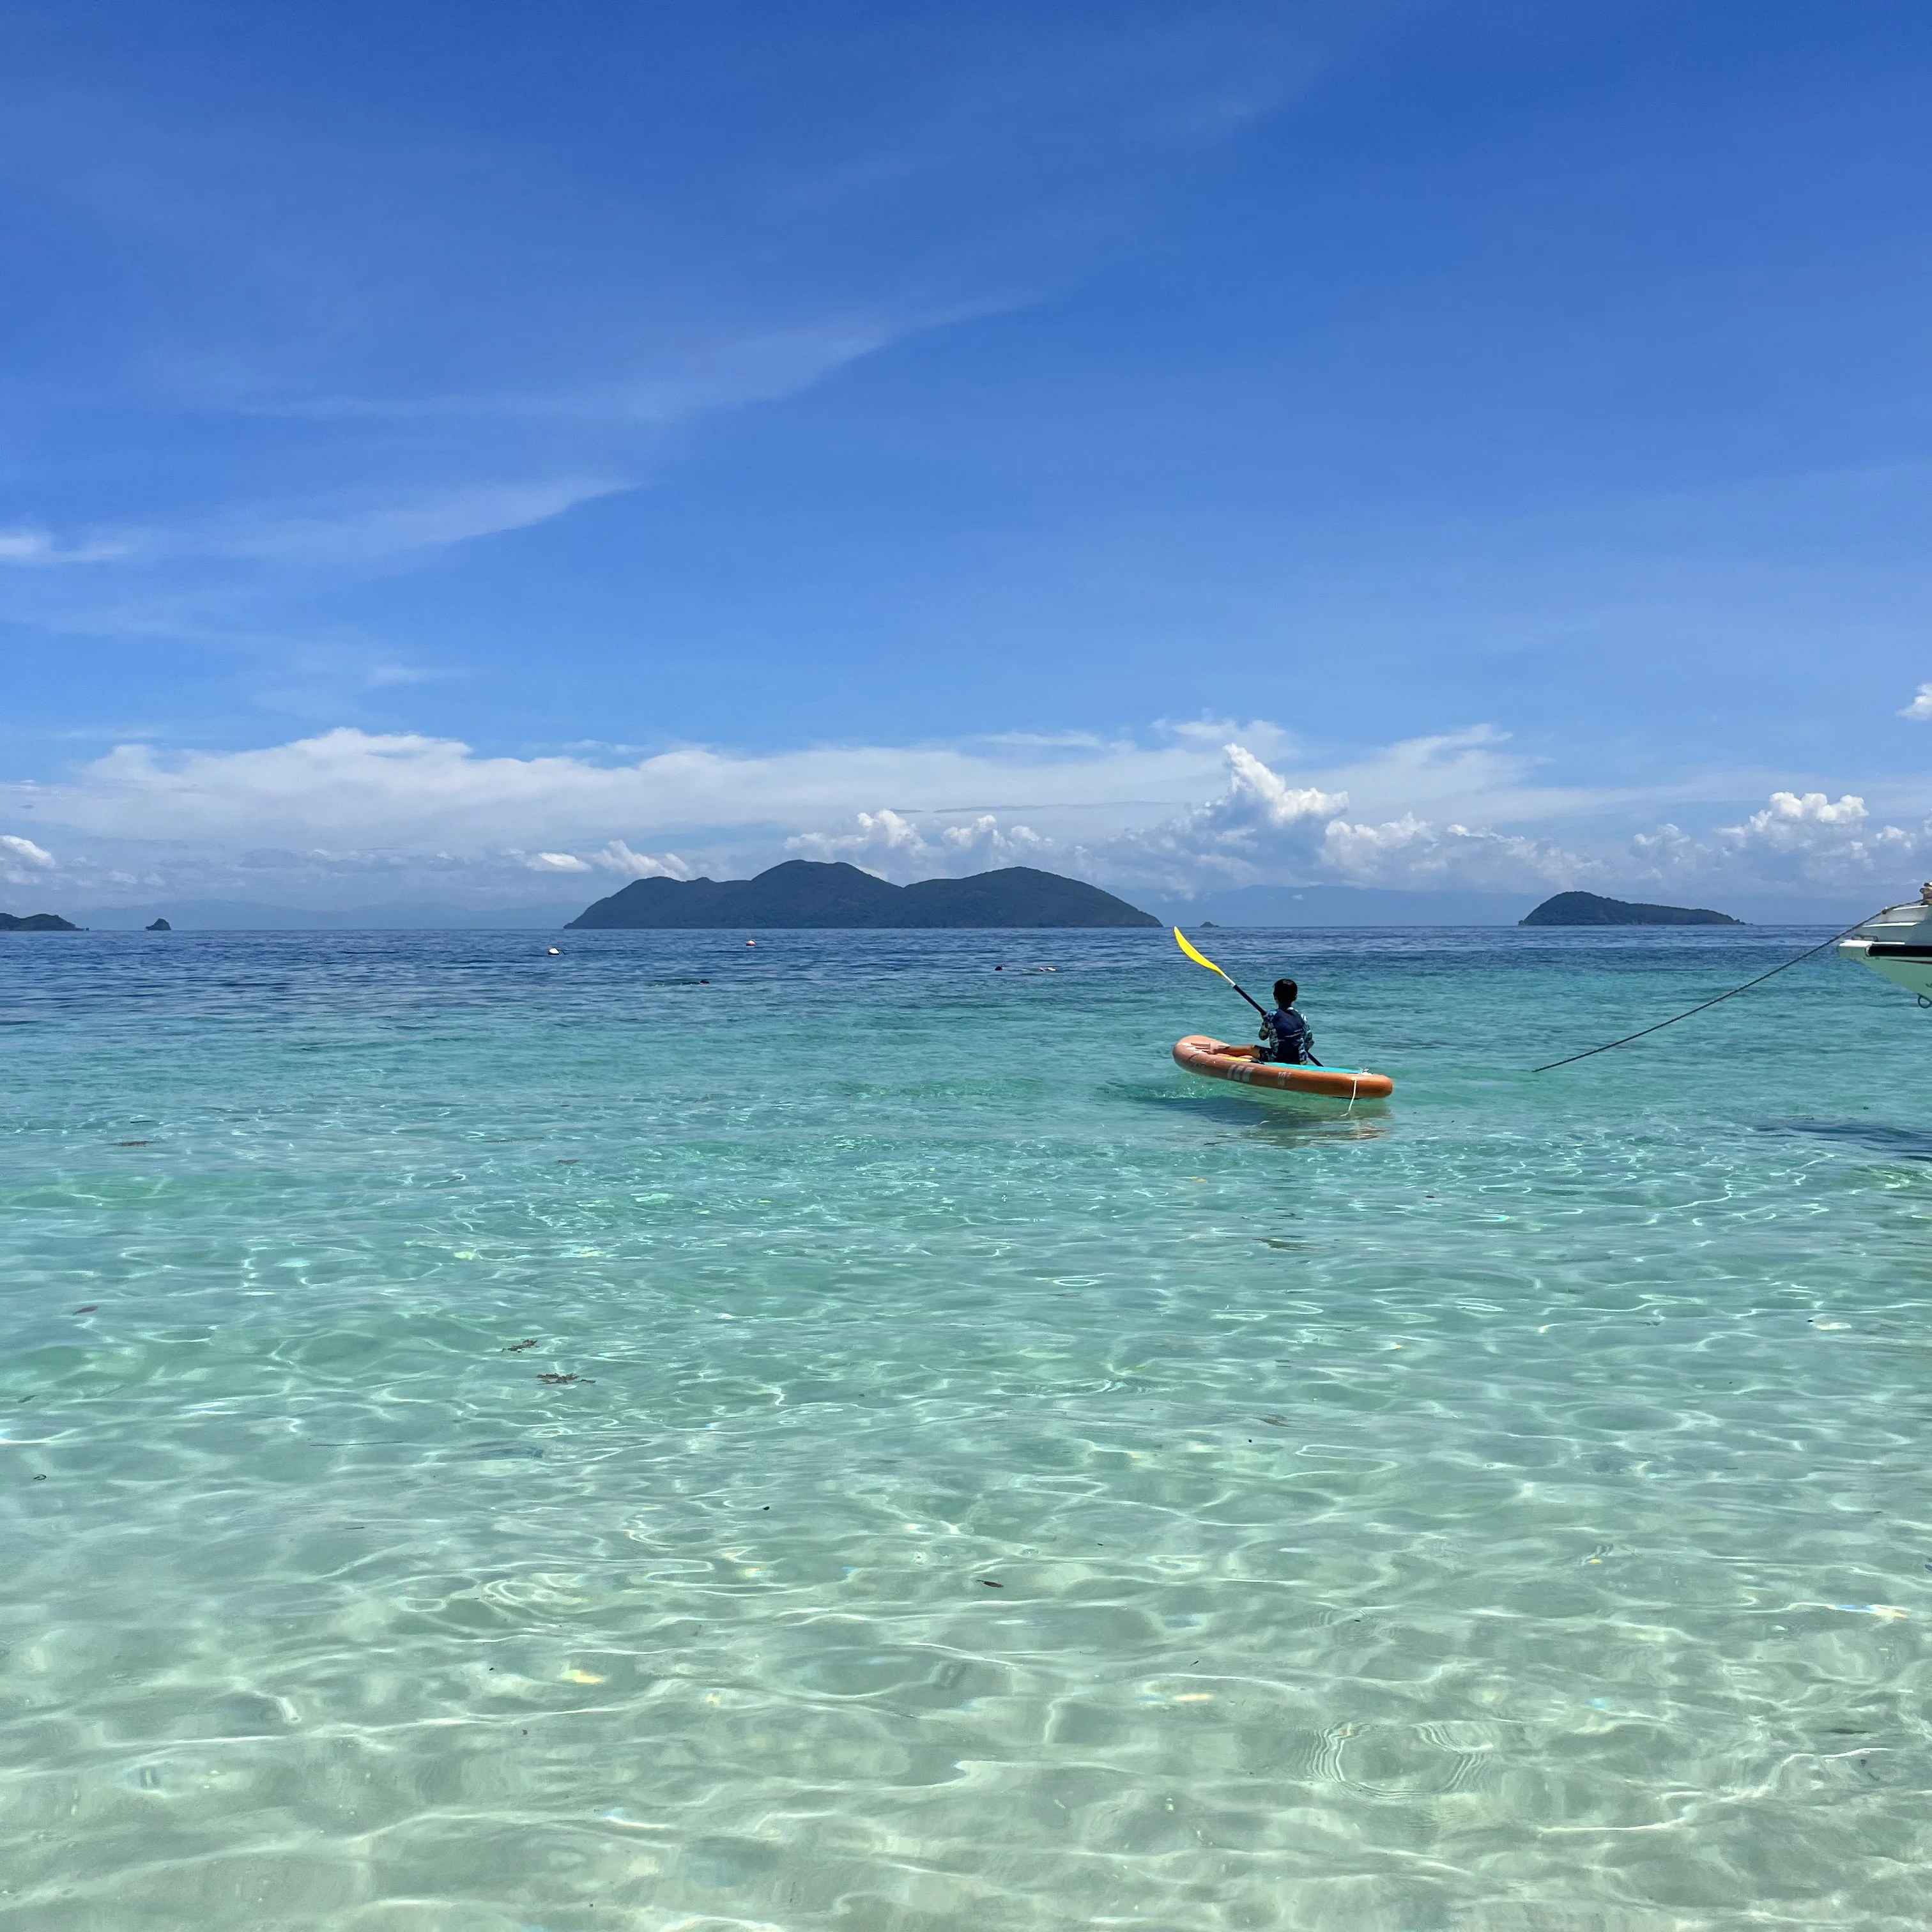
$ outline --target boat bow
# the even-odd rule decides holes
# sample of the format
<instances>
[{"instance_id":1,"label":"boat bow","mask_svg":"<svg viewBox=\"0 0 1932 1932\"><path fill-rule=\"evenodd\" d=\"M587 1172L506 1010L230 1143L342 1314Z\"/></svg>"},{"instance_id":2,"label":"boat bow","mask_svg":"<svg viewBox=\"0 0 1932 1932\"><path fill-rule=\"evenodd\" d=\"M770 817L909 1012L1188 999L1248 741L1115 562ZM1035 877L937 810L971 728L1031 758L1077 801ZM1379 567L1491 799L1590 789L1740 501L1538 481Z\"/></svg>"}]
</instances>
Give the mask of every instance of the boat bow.
<instances>
[{"instance_id":1,"label":"boat bow","mask_svg":"<svg viewBox=\"0 0 1932 1932\"><path fill-rule=\"evenodd\" d=\"M1840 957L1858 962L1927 1002L1932 1002L1932 881L1922 887L1919 901L1885 908L1840 941L1837 948Z\"/></svg>"}]
</instances>

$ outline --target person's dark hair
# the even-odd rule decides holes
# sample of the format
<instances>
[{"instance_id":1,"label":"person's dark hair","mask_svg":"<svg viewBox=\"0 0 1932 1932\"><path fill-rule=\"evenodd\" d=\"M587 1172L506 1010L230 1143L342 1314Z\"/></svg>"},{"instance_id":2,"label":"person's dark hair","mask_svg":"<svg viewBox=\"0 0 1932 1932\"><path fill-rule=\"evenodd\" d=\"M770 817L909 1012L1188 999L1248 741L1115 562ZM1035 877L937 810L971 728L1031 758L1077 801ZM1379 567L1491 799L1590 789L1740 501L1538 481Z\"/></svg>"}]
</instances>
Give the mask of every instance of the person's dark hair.
<instances>
[{"instance_id":1,"label":"person's dark hair","mask_svg":"<svg viewBox=\"0 0 1932 1932\"><path fill-rule=\"evenodd\" d=\"M1298 996L1298 988L1296 981L1284 978L1276 981L1274 985L1274 996L1279 1007L1285 1009L1292 1006Z\"/></svg>"}]
</instances>

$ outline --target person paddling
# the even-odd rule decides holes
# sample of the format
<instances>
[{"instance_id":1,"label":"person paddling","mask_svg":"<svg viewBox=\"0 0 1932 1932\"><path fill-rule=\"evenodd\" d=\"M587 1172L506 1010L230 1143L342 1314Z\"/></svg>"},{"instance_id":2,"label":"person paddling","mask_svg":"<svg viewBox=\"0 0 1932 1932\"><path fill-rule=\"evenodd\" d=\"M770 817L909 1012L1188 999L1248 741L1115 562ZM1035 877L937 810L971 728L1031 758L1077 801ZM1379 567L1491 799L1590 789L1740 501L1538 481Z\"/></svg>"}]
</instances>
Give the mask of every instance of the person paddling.
<instances>
[{"instance_id":1,"label":"person paddling","mask_svg":"<svg viewBox=\"0 0 1932 1932\"><path fill-rule=\"evenodd\" d=\"M1270 1012L1188 940L1177 926L1172 930L1178 947L1192 962L1220 977L1262 1018L1261 1043L1255 1047L1232 1046L1205 1034L1192 1034L1177 1042L1172 1052L1176 1063L1189 1071L1214 1078L1348 1100L1384 1099L1393 1091L1394 1082L1388 1076L1361 1069L1327 1069L1313 1056L1312 1034L1304 1018L1294 1010L1299 989L1292 980L1277 980L1274 988L1276 1006ZM1288 1071L1289 1068L1312 1068L1312 1071Z\"/></svg>"},{"instance_id":2,"label":"person paddling","mask_svg":"<svg viewBox=\"0 0 1932 1932\"><path fill-rule=\"evenodd\" d=\"M1296 981L1286 978L1276 980L1274 987L1276 1010L1263 1016L1260 1032L1261 1048L1258 1058L1264 1061L1281 1064L1321 1065L1312 1052L1312 1034L1304 1018L1293 1010L1299 993Z\"/></svg>"}]
</instances>

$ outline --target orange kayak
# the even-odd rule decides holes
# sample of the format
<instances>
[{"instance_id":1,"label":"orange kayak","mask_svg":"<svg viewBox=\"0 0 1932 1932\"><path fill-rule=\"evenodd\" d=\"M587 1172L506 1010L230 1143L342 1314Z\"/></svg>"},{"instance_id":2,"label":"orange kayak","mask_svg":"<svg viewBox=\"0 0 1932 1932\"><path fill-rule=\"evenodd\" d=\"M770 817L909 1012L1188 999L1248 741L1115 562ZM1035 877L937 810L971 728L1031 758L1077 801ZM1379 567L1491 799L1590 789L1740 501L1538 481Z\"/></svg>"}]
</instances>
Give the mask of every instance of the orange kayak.
<instances>
[{"instance_id":1,"label":"orange kayak","mask_svg":"<svg viewBox=\"0 0 1932 1932\"><path fill-rule=\"evenodd\" d=\"M1264 1088L1345 1100L1381 1098L1393 1092L1393 1081L1387 1076L1365 1070L1263 1062L1256 1058L1259 1048L1253 1045L1230 1045L1202 1034L1184 1037L1173 1048L1173 1058L1181 1067L1191 1072Z\"/></svg>"}]
</instances>

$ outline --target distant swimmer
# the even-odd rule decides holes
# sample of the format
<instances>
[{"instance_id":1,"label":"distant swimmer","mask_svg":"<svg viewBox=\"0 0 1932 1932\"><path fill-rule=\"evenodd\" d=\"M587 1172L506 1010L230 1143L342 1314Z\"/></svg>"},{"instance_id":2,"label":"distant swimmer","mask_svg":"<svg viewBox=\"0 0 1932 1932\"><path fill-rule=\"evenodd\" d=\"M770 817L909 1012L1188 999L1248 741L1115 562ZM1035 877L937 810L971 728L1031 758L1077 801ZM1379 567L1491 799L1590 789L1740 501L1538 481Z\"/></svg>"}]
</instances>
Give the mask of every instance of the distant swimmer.
<instances>
[{"instance_id":1,"label":"distant swimmer","mask_svg":"<svg viewBox=\"0 0 1932 1932\"><path fill-rule=\"evenodd\" d=\"M1299 994L1297 982L1291 979L1278 980L1274 985L1275 1010L1263 1016L1260 1031L1261 1060L1276 1064L1321 1065L1312 1052L1312 1035L1304 1018L1293 1009Z\"/></svg>"}]
</instances>

